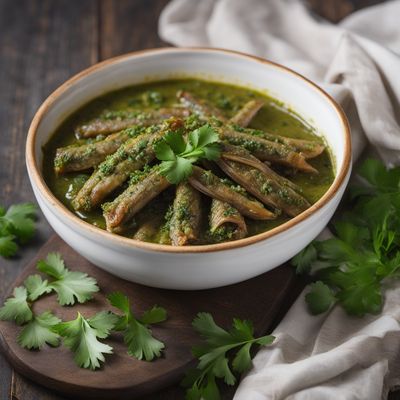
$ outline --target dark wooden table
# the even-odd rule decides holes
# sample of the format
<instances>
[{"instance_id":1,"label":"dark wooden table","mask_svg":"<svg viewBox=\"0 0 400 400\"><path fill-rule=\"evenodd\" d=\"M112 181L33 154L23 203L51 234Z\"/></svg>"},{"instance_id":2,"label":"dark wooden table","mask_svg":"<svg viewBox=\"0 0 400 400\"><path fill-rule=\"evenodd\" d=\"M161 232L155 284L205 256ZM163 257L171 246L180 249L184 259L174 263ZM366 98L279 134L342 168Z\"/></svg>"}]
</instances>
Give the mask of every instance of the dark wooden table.
<instances>
[{"instance_id":1,"label":"dark wooden table","mask_svg":"<svg viewBox=\"0 0 400 400\"><path fill-rule=\"evenodd\" d=\"M25 137L32 117L43 100L61 83L79 71L99 61L127 52L147 48L165 46L156 33L158 16L168 0L83 0L79 1L63 0L0 0L0 198L0 204L7 206L12 203L34 200L25 167L24 156ZM58 400L62 398L38 386L14 372L0 354L0 400ZM38 232L33 242L21 252L21 256L11 261L0 259L0 301L4 296L14 279L52 232L44 217L40 216ZM356 9L379 2L375 0L309 0L310 6L320 15L335 22ZM146 399L183 399L183 391L174 386ZM232 398L233 390L228 389L224 394L225 399ZM400 395L392 394L390 400L400 399Z\"/></svg>"}]
</instances>

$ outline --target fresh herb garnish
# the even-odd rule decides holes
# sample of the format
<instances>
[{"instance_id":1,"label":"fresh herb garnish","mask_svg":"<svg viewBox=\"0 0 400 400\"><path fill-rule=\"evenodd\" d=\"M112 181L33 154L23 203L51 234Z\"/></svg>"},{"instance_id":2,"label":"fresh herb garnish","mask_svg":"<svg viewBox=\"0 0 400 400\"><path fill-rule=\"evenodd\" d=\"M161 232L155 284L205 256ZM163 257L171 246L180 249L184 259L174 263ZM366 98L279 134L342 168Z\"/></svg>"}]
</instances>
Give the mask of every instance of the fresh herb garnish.
<instances>
[{"instance_id":1,"label":"fresh herb garnish","mask_svg":"<svg viewBox=\"0 0 400 400\"><path fill-rule=\"evenodd\" d=\"M34 274L34 275L27 276L29 277L24 281L24 285L28 292L28 297L29 301L34 301L44 294L49 293L53 290L52 289L48 284L48 280L43 280L41 276L37 274Z\"/></svg>"},{"instance_id":2,"label":"fresh herb garnish","mask_svg":"<svg viewBox=\"0 0 400 400\"><path fill-rule=\"evenodd\" d=\"M157 158L161 161L160 168L161 174L167 178L170 183L176 184L188 178L192 172L192 164L202 159L215 160L220 156L220 148L218 142L219 136L211 126L204 125L190 132L188 136L188 141L185 140L181 133L175 131L167 133L162 140L157 143L154 148Z\"/></svg>"},{"instance_id":3,"label":"fresh herb garnish","mask_svg":"<svg viewBox=\"0 0 400 400\"><path fill-rule=\"evenodd\" d=\"M105 361L104 354L112 354L112 347L99 341L98 338L103 339L107 338L119 318L114 313L103 311L98 313L91 318L84 318L79 312L76 319L71 321L59 323L53 328L63 339L64 344L74 353L74 360L79 367L88 368L93 370L100 367L100 363Z\"/></svg>"},{"instance_id":4,"label":"fresh herb garnish","mask_svg":"<svg viewBox=\"0 0 400 400\"><path fill-rule=\"evenodd\" d=\"M29 349L41 349L46 343L54 347L59 345L59 335L53 331L54 327L61 322L61 320L48 311L36 316L34 316L23 328L17 338L17 341L20 346Z\"/></svg>"},{"instance_id":5,"label":"fresh herb garnish","mask_svg":"<svg viewBox=\"0 0 400 400\"><path fill-rule=\"evenodd\" d=\"M23 203L10 206L7 211L2 207L0 207L0 255L4 257L10 257L15 255L18 249L17 241L22 244L26 243L33 236L35 229L35 219L37 208L33 203Z\"/></svg>"},{"instance_id":6,"label":"fresh herb garnish","mask_svg":"<svg viewBox=\"0 0 400 400\"><path fill-rule=\"evenodd\" d=\"M64 261L59 253L49 253L46 259L38 262L37 269L55 279L46 285L48 288L57 292L58 298L60 305L73 305L77 301L83 303L92 298L93 293L100 291L94 278L90 277L84 273L76 271L71 271L65 267Z\"/></svg>"},{"instance_id":7,"label":"fresh herb garnish","mask_svg":"<svg viewBox=\"0 0 400 400\"><path fill-rule=\"evenodd\" d=\"M111 305L117 308L123 312L123 316L120 316L116 325L115 329L123 332L125 342L128 347L128 354L140 360L144 359L150 361L157 357L161 357L161 353L165 346L164 343L153 337L148 325L158 323L166 320L167 316L166 309L155 306L143 314L141 318L138 318L133 314L128 297L120 292L115 292L108 296Z\"/></svg>"},{"instance_id":8,"label":"fresh herb garnish","mask_svg":"<svg viewBox=\"0 0 400 400\"><path fill-rule=\"evenodd\" d=\"M8 298L2 308L0 308L0 320L15 321L19 325L20 325L31 320L33 316L32 312L28 303L28 293L26 288L21 286L15 288L13 293L14 297Z\"/></svg>"},{"instance_id":9,"label":"fresh herb garnish","mask_svg":"<svg viewBox=\"0 0 400 400\"><path fill-rule=\"evenodd\" d=\"M129 299L120 292L114 293L109 296L110 304L124 312L122 316L114 314L110 311L103 311L90 318L86 318L78 312L76 320L63 322L48 310L40 315L34 315L30 305L42 295L55 291L60 305L72 305L78 302L83 303L92 298L93 294L99 290L96 280L84 273L67 269L59 253L49 253L46 259L38 262L37 269L50 277L49 281L36 274L31 275L26 278L24 285L14 289L14 297L9 298L0 309L0 319L14 322L24 326L17 338L18 343L23 347L29 349L41 349L46 343L52 346L58 346L60 336L63 337L64 344L73 351L75 361L79 367L95 369L100 367L100 362L104 361L104 354L111 354L113 348L97 340L107 338L112 330L123 331L124 339L128 347L128 353L140 360L144 359L148 361L160 356L165 344L154 338L148 326L165 320L167 316L165 309L155 306L146 312L139 318L135 317L130 307Z\"/></svg>"},{"instance_id":10,"label":"fresh herb garnish","mask_svg":"<svg viewBox=\"0 0 400 400\"><path fill-rule=\"evenodd\" d=\"M251 357L250 352L252 345L257 344L261 346L270 345L273 341L275 337L269 335L257 338L254 337L254 332L253 327L250 321L237 319L233 319L232 327L228 332L217 325L212 317L209 313L199 313L193 322L194 329L202 336L206 343L202 346L193 348L193 355L200 360L196 368L188 372L182 383L183 386L188 388L186 394L186 400L213 400L220 399L219 390L216 382L216 378L223 378L226 385L234 385L236 382L236 378L233 372L242 373L250 368L251 364ZM227 353L237 351L232 360Z\"/></svg>"},{"instance_id":11,"label":"fresh herb garnish","mask_svg":"<svg viewBox=\"0 0 400 400\"><path fill-rule=\"evenodd\" d=\"M371 159L364 162L358 172L364 180L366 185L350 188L352 203L349 211L344 213L341 219L333 224L335 237L322 241L315 241L291 260L299 273L311 273L317 282L311 286L311 290L305 298L312 313L317 314L325 311L338 302L349 314L361 316L367 313L379 313L383 303L383 285L386 281L400 278L400 167L388 169L379 161Z\"/></svg>"},{"instance_id":12,"label":"fresh herb garnish","mask_svg":"<svg viewBox=\"0 0 400 400\"><path fill-rule=\"evenodd\" d=\"M121 292L114 292L108 296L109 303L123 312L121 316L109 311L102 311L89 318L78 312L76 319L69 321L62 321L49 310L37 316L31 311L31 305L36 299L58 287L58 296L66 299L59 304L74 304L76 299L83 302L90 299L95 287L98 291L96 281L85 274L78 272L83 282L83 289L60 282L64 280L71 281L67 278L72 272L67 269L59 253L50 253L45 260L38 263L38 269L55 279L49 281L36 274L28 276L23 285L14 289L14 297L7 299L0 311L0 320L13 321L23 326L16 340L22 348L41 350L46 344L54 347L59 345L60 341L73 352L75 363L80 367L95 370L105 361L105 354L112 354L114 348L98 339L107 339L113 331L121 331L128 349L128 354L140 360L150 361L161 356L166 344L152 336L149 326L166 320L167 316L166 310L162 307L154 306L138 317L132 311L129 298ZM254 343L263 346L273 343L274 336L254 337L253 327L250 321L234 319L231 330L227 331L217 325L209 313L199 313L193 322L193 327L206 341L205 345L193 349L193 353L199 360L197 367L187 374L182 384L187 387L187 399L201 399L210 400L219 399L219 393L216 383L216 378L223 378L226 384L234 385L236 381L235 373L242 373L252 366L250 351ZM60 294L61 285L67 293ZM89 285L92 289L88 290L88 279L92 280Z\"/></svg>"},{"instance_id":13,"label":"fresh herb garnish","mask_svg":"<svg viewBox=\"0 0 400 400\"><path fill-rule=\"evenodd\" d=\"M291 261L292 265L296 266L296 273L301 274L309 272L310 267L313 262L317 259L317 252L316 248L314 244L316 242L311 242L308 246L303 249L300 253L293 257Z\"/></svg>"}]
</instances>

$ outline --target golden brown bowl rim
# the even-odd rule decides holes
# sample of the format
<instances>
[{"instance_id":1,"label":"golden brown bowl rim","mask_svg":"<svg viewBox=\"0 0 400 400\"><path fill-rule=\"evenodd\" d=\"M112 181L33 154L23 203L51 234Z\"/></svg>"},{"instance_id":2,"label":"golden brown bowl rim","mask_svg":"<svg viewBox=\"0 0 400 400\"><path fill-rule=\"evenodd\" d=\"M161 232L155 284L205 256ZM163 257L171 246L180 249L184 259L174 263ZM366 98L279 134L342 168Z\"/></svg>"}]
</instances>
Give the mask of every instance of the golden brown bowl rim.
<instances>
[{"instance_id":1,"label":"golden brown bowl rim","mask_svg":"<svg viewBox=\"0 0 400 400\"><path fill-rule=\"evenodd\" d=\"M349 171L351 160L351 140L349 124L341 107L331 96L313 82L289 68L268 60L236 51L217 48L197 47L183 47L179 48L168 47L136 51L128 53L97 63L75 75L69 79L48 96L35 114L28 131L26 147L26 163L32 179L40 192L50 204L54 206L63 216L84 229L88 230L100 239L108 240L117 245L151 251L173 253L206 253L240 248L260 242L286 231L307 218L323 207L333 198L344 182ZM159 54L171 52L188 52L198 52L227 53L264 64L271 65L306 82L310 87L326 98L338 115L341 122L345 138L345 146L343 163L332 184L322 197L314 204L302 213L286 222L268 231L252 236L234 241L215 244L184 246L180 247L144 242L111 233L84 221L70 211L55 197L46 184L42 176L41 170L37 163L35 152L35 143L38 126L43 118L56 100L60 96L74 84L82 78L102 68L128 58L145 54Z\"/></svg>"}]
</instances>

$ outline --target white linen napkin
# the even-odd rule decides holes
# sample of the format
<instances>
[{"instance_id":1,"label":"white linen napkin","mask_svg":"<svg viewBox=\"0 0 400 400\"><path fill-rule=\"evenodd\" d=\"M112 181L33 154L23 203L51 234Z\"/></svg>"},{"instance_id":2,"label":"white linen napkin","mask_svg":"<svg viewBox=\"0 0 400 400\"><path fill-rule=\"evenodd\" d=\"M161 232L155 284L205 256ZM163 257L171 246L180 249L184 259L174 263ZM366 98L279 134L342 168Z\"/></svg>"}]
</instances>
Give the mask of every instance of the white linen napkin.
<instances>
[{"instance_id":1,"label":"white linen napkin","mask_svg":"<svg viewBox=\"0 0 400 400\"><path fill-rule=\"evenodd\" d=\"M320 84L341 103L351 123L353 142L353 156L356 161L367 141L387 165L400 164L400 0L392 1L353 13L337 25L315 19L300 0L172 0L164 10L159 20L159 33L162 39L179 46L206 46L233 49L264 57L292 68ZM385 399L389 390L400 383L400 285L387 289L385 305L381 314L362 318L349 317L337 306L322 316L312 317L306 309L302 294L273 333L277 338L273 346L261 349L255 357L251 371L243 378L235 395L235 400L289 399L294 400L370 400Z\"/></svg>"}]
</instances>

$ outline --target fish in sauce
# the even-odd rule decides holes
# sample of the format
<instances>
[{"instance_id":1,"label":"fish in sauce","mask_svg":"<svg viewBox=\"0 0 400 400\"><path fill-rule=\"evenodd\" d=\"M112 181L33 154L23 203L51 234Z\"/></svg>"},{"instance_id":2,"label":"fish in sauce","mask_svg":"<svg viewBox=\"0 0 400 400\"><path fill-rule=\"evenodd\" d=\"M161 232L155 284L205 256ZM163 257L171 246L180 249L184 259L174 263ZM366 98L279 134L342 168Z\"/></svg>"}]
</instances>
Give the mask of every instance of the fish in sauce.
<instances>
[{"instance_id":1,"label":"fish in sauce","mask_svg":"<svg viewBox=\"0 0 400 400\"><path fill-rule=\"evenodd\" d=\"M88 103L69 117L59 126L43 149L43 169L46 182L50 189L63 204L83 220L98 227L135 240L178 246L211 244L237 240L267 231L300 214L321 198L334 180L334 169L329 149L315 130L294 112L267 95L244 87L192 79L153 82L126 88L106 94ZM212 161L204 159L194 162L189 177L174 185L162 174L155 150L158 142L173 132L187 138L193 130L204 125L211 127L218 136L219 157Z\"/></svg>"}]
</instances>

